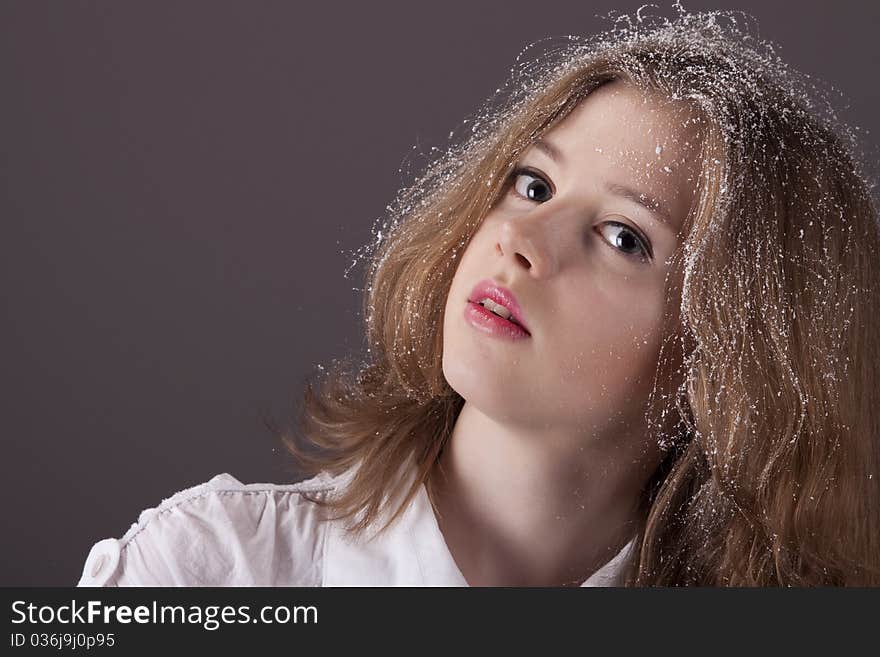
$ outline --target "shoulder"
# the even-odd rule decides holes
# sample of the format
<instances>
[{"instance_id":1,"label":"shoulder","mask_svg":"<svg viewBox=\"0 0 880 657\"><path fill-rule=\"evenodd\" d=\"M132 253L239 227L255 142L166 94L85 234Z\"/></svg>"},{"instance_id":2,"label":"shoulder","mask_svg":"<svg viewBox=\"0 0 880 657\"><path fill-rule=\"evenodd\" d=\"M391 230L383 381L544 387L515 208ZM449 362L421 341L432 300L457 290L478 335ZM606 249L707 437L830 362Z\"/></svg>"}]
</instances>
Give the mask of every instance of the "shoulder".
<instances>
[{"instance_id":1,"label":"shoulder","mask_svg":"<svg viewBox=\"0 0 880 657\"><path fill-rule=\"evenodd\" d=\"M277 585L302 586L320 585L322 576L322 559L325 530L320 502L340 486L344 478L323 473L302 482L285 485L265 483L244 484L225 472L204 483L179 491L156 506L144 510L121 538L107 538L94 544L86 559L79 586L269 586Z\"/></svg>"}]
</instances>

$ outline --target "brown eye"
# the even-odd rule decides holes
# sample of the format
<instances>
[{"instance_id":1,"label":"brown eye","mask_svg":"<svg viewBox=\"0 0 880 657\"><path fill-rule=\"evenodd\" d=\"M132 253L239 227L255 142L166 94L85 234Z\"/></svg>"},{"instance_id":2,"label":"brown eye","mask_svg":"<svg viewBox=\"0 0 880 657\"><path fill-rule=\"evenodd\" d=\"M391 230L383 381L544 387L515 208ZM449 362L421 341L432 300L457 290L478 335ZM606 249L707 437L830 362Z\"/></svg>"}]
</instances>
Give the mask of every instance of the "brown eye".
<instances>
[{"instance_id":1,"label":"brown eye","mask_svg":"<svg viewBox=\"0 0 880 657\"><path fill-rule=\"evenodd\" d=\"M608 221L600 225L599 229L604 238L608 234L607 242L626 255L647 262L650 257L650 250L641 236L624 223L613 221Z\"/></svg>"},{"instance_id":2,"label":"brown eye","mask_svg":"<svg viewBox=\"0 0 880 657\"><path fill-rule=\"evenodd\" d=\"M513 188L518 195L525 199L543 203L552 198L552 190L547 182L541 177L525 169L517 169L512 172L511 177L513 184Z\"/></svg>"}]
</instances>

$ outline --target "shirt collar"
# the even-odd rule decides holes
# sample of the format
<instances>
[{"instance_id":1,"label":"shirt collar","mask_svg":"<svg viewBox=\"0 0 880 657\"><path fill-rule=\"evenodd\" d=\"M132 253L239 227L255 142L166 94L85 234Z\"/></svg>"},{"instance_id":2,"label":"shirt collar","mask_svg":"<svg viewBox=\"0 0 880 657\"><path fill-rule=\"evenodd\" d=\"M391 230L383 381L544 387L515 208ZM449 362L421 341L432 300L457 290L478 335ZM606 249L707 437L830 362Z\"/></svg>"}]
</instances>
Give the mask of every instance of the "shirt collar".
<instances>
[{"instance_id":1,"label":"shirt collar","mask_svg":"<svg viewBox=\"0 0 880 657\"><path fill-rule=\"evenodd\" d=\"M375 535L371 532L359 536L347 532L341 522L330 522L326 539L324 559L324 586L442 586L465 587L469 585L452 557L438 524L424 484L420 484L417 494L395 522L382 533ZM622 586L623 570L634 542L634 537L609 561L583 582L580 586ZM388 517L384 516L377 522L379 528Z\"/></svg>"}]
</instances>

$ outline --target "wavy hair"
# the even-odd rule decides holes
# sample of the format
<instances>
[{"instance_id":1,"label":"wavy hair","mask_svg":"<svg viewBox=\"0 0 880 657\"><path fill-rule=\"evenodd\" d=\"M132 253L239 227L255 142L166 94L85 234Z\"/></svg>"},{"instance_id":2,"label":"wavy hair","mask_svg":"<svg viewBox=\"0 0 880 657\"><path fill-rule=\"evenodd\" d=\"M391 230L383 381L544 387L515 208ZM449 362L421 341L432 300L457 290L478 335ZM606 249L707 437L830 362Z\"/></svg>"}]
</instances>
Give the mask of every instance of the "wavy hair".
<instances>
[{"instance_id":1,"label":"wavy hair","mask_svg":"<svg viewBox=\"0 0 880 657\"><path fill-rule=\"evenodd\" d=\"M364 303L367 351L361 363L339 360L320 377L306 383L298 426L280 436L304 473L354 473L344 491L327 502L336 517L355 520L348 529L362 532L390 507L389 526L425 483L433 503L429 477L449 437L464 400L446 382L441 369L443 312L457 260L484 216L506 190L517 156L599 86L616 79L690 104L705 124L697 199L683 225L684 239L674 258L684 284L667 303L680 306L664 340L655 383L645 414L647 430L664 450L665 458L642 493L643 520L626 572L626 585L880 585L880 332L880 228L874 199L853 133L836 119L825 93L777 58L771 45L754 39L729 12L685 13L679 5L677 18L619 16L610 30L589 38L567 37L532 58L519 57L508 79L460 129L458 138L398 194L368 254Z\"/></svg>"}]
</instances>

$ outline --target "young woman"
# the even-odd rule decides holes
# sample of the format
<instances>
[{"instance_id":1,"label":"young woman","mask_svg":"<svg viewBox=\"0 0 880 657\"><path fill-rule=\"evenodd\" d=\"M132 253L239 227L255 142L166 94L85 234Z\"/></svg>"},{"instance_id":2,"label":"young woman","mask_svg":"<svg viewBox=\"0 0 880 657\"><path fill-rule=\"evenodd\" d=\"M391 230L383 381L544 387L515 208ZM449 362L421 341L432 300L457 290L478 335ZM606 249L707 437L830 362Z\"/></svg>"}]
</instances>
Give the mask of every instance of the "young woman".
<instances>
[{"instance_id":1,"label":"young woman","mask_svg":"<svg viewBox=\"0 0 880 657\"><path fill-rule=\"evenodd\" d=\"M142 514L124 537L97 542L86 562L80 585L880 585L880 427L874 410L880 403L879 219L852 138L802 77L716 12L629 22L590 39L574 39L516 66L507 85L485 105L466 138L435 161L398 199L372 253L364 306L370 358L354 367L340 362L317 387L307 386L299 433L284 438L311 478L295 485L243 484L226 474L178 494Z\"/></svg>"}]
</instances>

